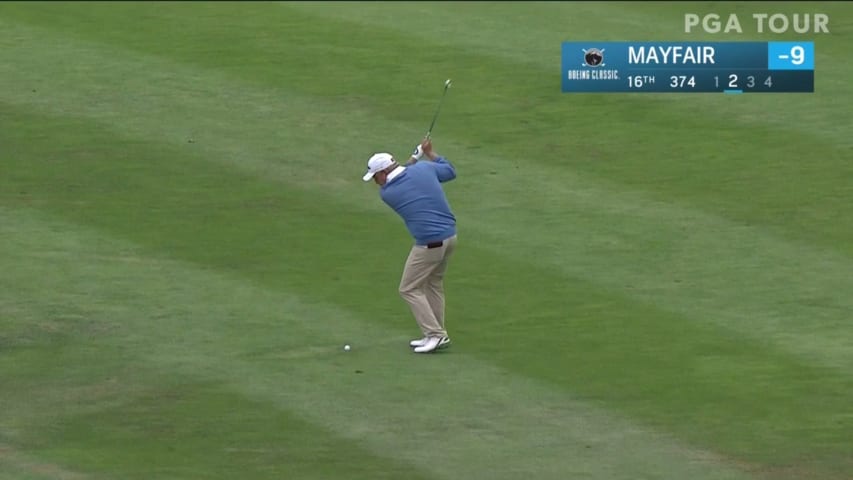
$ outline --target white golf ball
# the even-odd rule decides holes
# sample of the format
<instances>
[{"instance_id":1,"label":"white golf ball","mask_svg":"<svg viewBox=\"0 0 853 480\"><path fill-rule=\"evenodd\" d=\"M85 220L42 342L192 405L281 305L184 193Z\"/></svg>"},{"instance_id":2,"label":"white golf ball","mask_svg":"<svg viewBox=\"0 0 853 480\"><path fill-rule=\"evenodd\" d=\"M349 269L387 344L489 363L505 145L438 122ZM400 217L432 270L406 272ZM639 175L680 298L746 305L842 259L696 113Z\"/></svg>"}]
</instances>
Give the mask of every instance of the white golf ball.
<instances>
[{"instance_id":1,"label":"white golf ball","mask_svg":"<svg viewBox=\"0 0 853 480\"><path fill-rule=\"evenodd\" d=\"M349 344L345 344L347 345L344 345L344 350L346 351L350 351L351 347Z\"/></svg>"}]
</instances>

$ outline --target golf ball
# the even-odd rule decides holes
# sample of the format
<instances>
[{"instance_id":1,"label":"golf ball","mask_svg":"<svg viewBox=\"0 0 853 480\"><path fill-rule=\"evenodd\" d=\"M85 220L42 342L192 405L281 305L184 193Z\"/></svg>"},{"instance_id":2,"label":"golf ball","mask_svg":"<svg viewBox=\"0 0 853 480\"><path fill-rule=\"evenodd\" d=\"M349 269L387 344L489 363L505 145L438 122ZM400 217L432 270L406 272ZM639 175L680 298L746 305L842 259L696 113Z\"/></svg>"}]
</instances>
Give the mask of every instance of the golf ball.
<instances>
[{"instance_id":1,"label":"golf ball","mask_svg":"<svg viewBox=\"0 0 853 480\"><path fill-rule=\"evenodd\" d=\"M350 351L351 348L349 344L345 344L347 345L344 345L344 350L346 351Z\"/></svg>"}]
</instances>

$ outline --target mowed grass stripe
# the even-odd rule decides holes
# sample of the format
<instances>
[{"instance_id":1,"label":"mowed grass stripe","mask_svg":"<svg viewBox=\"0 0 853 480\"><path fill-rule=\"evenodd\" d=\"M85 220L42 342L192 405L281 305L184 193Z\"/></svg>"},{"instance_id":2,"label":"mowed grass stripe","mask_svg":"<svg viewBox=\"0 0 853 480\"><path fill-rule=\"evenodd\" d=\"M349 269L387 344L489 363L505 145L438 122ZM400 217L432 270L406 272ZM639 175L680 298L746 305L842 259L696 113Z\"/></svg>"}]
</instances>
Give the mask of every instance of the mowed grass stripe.
<instances>
[{"instance_id":1,"label":"mowed grass stripe","mask_svg":"<svg viewBox=\"0 0 853 480\"><path fill-rule=\"evenodd\" d=\"M83 480L90 479L93 477L76 472L71 471L61 468L56 465L34 460L28 456L7 445L0 443L0 479L5 480Z\"/></svg>"},{"instance_id":2,"label":"mowed grass stripe","mask_svg":"<svg viewBox=\"0 0 853 480\"><path fill-rule=\"evenodd\" d=\"M746 225L688 207L660 202L635 189L574 173L570 165L538 165L538 174L519 172L526 160L491 153L459 141L442 148L459 164L461 175L456 184L447 186L464 229L499 251L514 251L537 264L560 269L567 274L693 320L726 327L754 341L776 345L815 364L848 370L853 364L853 339L847 318L853 304L853 262L834 251L778 238L758 225ZM316 189L341 202L359 202L358 211L388 213L370 188L357 181L362 168L350 149L359 140L372 145L364 151L381 150L380 137L406 138L409 127L392 124L366 107L305 96L284 90L265 90L216 74L146 56L115 62L127 55L94 44L72 45L66 50L53 48L37 61L21 59L20 68L7 72L12 89L0 94L3 101L50 114L72 111L108 124L122 136L156 139L173 145L184 155L202 154L205 159L288 184L289 188ZM44 60L57 66L56 75L34 78ZM119 78L134 95L106 88ZM62 59L74 59L75 73L67 73ZM360 219L329 217L329 221L358 224ZM350 125L374 125L368 130L351 129ZM39 85L37 93L27 92L28 85ZM67 81L77 86L71 90L63 86ZM405 242L404 231L396 237ZM725 131L717 140L726 141Z\"/></svg>"},{"instance_id":3,"label":"mowed grass stripe","mask_svg":"<svg viewBox=\"0 0 853 480\"><path fill-rule=\"evenodd\" d=\"M691 322L530 262L526 256L507 257L505 241L488 243L469 242L454 264L450 312L457 341L480 360L559 387L608 408L618 410L642 424L650 423L694 444L759 463L774 465L801 464L831 473L843 464L844 414L848 411L849 379L832 371L813 368L772 348L709 325ZM20 162L4 191L21 193L6 198L6 204L34 207L130 240L153 252L232 274L275 289L296 292L304 301L335 305L390 331L411 323L409 315L394 293L401 260L407 252L396 221L365 222L361 205L334 201L324 194L285 187L275 179L262 181L152 141L136 143L122 162L114 162L109 152L128 141L115 132L76 119L52 118L17 112L5 120L20 139L27 136L27 124L54 132L50 146L41 144ZM388 246L371 254L349 237L363 238L365 244ZM260 350L276 348L275 336L265 335ZM83 148L90 145L113 146L105 152ZM223 298L215 293L207 303L221 306ZM798 435L776 435L780 428ZM400 235L398 248L388 241ZM737 418L736 422L720 422L720 418Z\"/></svg>"},{"instance_id":4,"label":"mowed grass stripe","mask_svg":"<svg viewBox=\"0 0 853 480\"><path fill-rule=\"evenodd\" d=\"M19 428L18 442L34 442L46 461L59 459L82 472L94 468L144 479L142 464L164 475L185 472L236 473L234 449L279 451L296 437L309 445L321 431L332 431L353 444L338 443L340 462L327 478L383 478L367 475L368 458L355 459L351 451L356 443L390 463L373 465L377 474L400 460L411 465L412 478L516 478L524 474L542 478L634 479L641 478L749 479L715 455L688 447L548 385L493 366L474 355L452 352L428 357L410 355L403 339L393 345L375 342L402 330L378 326L355 313L314 301L305 302L287 292L267 289L237 277L186 263L139 255L145 248L104 236L101 232L50 219L31 209L1 209L0 220L12 230L7 237L18 253L1 257L19 283L30 284L37 277L44 290L30 312L31 321L52 314L48 306L55 299L77 298L68 308L81 310L87 322L101 326L97 335L78 332L74 321L58 322L50 338L20 346L15 339L31 336L39 330L23 322L13 333L11 348L3 362L5 368L63 337L63 363L14 377L14 402L3 420ZM54 410L69 390L86 384L87 359L96 358L101 351L104 373L118 378L93 406L66 402L61 416ZM290 473L275 455L261 456L270 463L246 465L257 478L274 478L266 472ZM37 392L55 402L47 417L28 409L26 395ZM302 432L269 406L310 421L322 429ZM313 356L295 358L287 353L312 346L325 347ZM3 294L3 302L27 301L28 296ZM126 355L112 366L113 351L120 346ZM356 347L348 354L339 349L345 338ZM125 385L130 384L130 394L117 402ZM45 395L45 383L56 388L52 397ZM121 375L136 366L140 371L134 376ZM144 382L145 388L140 391L133 383Z\"/></svg>"}]
</instances>

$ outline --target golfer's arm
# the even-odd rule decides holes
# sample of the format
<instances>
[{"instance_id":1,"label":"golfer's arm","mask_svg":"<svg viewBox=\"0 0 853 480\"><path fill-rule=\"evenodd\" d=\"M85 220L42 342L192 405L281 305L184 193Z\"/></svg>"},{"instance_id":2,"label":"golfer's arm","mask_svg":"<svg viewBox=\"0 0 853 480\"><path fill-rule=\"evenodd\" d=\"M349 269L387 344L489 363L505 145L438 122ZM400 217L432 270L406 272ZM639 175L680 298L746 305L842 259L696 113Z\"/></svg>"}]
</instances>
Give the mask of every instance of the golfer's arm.
<instances>
[{"instance_id":1,"label":"golfer's arm","mask_svg":"<svg viewBox=\"0 0 853 480\"><path fill-rule=\"evenodd\" d=\"M456 175L455 167L445 158L439 155L435 154L429 157L435 164L439 181L443 183L455 179Z\"/></svg>"}]
</instances>

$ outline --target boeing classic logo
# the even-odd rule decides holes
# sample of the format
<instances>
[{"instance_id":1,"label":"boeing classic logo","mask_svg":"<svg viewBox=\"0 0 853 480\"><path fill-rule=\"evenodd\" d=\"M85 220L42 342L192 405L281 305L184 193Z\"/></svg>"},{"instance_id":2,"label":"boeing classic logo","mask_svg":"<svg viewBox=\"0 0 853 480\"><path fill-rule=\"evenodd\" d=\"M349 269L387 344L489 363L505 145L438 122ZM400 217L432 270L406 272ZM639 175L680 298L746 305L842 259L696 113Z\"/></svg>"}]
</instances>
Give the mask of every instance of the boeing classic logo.
<instances>
[{"instance_id":1,"label":"boeing classic logo","mask_svg":"<svg viewBox=\"0 0 853 480\"><path fill-rule=\"evenodd\" d=\"M583 66L596 67L604 66L603 60L604 58L603 54L605 49L590 48L592 49L582 49L584 56L584 62Z\"/></svg>"},{"instance_id":2,"label":"boeing classic logo","mask_svg":"<svg viewBox=\"0 0 853 480\"><path fill-rule=\"evenodd\" d=\"M604 55L605 49L593 48L581 49L583 56L583 61L580 69L569 69L567 73L568 80L619 80L618 70L612 69L600 69L605 66L604 59Z\"/></svg>"}]
</instances>

